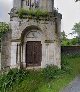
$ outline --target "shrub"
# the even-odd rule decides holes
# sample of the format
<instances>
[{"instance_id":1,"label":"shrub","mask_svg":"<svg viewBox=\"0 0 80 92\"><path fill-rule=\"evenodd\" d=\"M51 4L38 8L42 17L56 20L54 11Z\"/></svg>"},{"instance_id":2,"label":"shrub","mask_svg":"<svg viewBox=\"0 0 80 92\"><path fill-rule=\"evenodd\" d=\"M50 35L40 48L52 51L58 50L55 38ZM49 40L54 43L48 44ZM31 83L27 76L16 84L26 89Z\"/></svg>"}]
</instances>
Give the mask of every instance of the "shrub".
<instances>
[{"instance_id":1,"label":"shrub","mask_svg":"<svg viewBox=\"0 0 80 92\"><path fill-rule=\"evenodd\" d=\"M64 72L69 73L71 73L72 68L71 68L68 58L69 60L69 57L64 55L61 57L61 68Z\"/></svg>"},{"instance_id":2,"label":"shrub","mask_svg":"<svg viewBox=\"0 0 80 92\"><path fill-rule=\"evenodd\" d=\"M8 88L12 88L13 84L15 83L19 84L21 82L29 75L29 71L28 70L26 71L27 70L17 69L11 69L7 74L2 76L0 80L0 90L2 90L1 92L5 92L3 90L6 90Z\"/></svg>"},{"instance_id":3,"label":"shrub","mask_svg":"<svg viewBox=\"0 0 80 92\"><path fill-rule=\"evenodd\" d=\"M23 8L19 9L17 13L20 19L21 17L21 20L24 16L22 15L27 15L28 13L28 11Z\"/></svg>"},{"instance_id":4,"label":"shrub","mask_svg":"<svg viewBox=\"0 0 80 92\"><path fill-rule=\"evenodd\" d=\"M49 65L51 66L46 66L48 67L44 68L42 72L43 74L44 79L49 80L53 79L57 77L56 75L59 73L60 69L59 70L57 66ZM61 72L60 71L60 73L61 73Z\"/></svg>"},{"instance_id":5,"label":"shrub","mask_svg":"<svg viewBox=\"0 0 80 92\"><path fill-rule=\"evenodd\" d=\"M27 10L23 8L22 8L20 9L19 9L17 13L19 17L19 18L23 19L21 18L25 18L25 15L29 16L30 18L30 16L34 17L35 15L36 19L39 19L41 17L47 17L49 15L47 11L43 11L38 9L34 10L33 9Z\"/></svg>"}]
</instances>

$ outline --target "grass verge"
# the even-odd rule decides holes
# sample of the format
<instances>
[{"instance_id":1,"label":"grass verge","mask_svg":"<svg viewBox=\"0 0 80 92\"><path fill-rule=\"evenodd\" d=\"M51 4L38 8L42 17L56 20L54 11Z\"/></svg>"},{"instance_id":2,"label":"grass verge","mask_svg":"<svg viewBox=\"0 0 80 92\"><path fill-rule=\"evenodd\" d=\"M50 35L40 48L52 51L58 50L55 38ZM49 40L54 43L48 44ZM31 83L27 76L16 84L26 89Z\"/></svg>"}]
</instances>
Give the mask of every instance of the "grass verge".
<instances>
[{"instance_id":1,"label":"grass verge","mask_svg":"<svg viewBox=\"0 0 80 92\"><path fill-rule=\"evenodd\" d=\"M62 68L61 70L54 66L47 66L47 68L38 70L22 70L14 69L10 70L7 74L0 75L0 92L58 92L64 87L68 85L70 81L72 81L79 73L80 75L80 57L71 57L63 56L62 59Z\"/></svg>"}]
</instances>

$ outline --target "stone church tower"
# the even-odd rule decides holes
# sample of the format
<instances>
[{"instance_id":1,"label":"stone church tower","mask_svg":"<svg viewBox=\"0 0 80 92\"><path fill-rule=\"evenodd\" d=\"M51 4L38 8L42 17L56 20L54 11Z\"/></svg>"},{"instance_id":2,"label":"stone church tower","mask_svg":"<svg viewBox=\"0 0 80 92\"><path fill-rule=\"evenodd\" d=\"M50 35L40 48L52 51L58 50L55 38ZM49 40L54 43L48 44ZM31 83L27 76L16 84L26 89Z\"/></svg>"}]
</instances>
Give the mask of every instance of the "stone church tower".
<instances>
[{"instance_id":1,"label":"stone church tower","mask_svg":"<svg viewBox=\"0 0 80 92\"><path fill-rule=\"evenodd\" d=\"M13 0L13 8L11 9L10 16L10 22L11 30L7 33L4 36L2 40L2 52L1 59L2 57L1 64L1 68L5 68L10 67L10 68L21 67L25 68L30 67L38 67L43 68L47 66L52 64L58 66L60 69L61 65L61 54L60 39L61 21L62 16L54 7L54 0ZM44 16L39 17L38 21L33 15L30 19L30 15L24 15L27 17L23 18L20 18L16 12L19 10L21 9L19 8L23 8L29 11L29 10L33 9L34 11L37 10L43 11L47 11L48 15L49 16L42 17Z\"/></svg>"}]
</instances>

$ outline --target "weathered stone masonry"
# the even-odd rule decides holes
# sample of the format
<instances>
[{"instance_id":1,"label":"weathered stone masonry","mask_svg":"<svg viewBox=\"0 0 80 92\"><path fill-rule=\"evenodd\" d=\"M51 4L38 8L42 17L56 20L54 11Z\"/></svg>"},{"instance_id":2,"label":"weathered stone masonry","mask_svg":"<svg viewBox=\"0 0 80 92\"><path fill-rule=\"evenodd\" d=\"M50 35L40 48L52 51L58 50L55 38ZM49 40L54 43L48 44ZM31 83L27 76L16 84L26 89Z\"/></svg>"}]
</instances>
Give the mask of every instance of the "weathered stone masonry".
<instances>
[{"instance_id":1,"label":"weathered stone masonry","mask_svg":"<svg viewBox=\"0 0 80 92\"><path fill-rule=\"evenodd\" d=\"M26 0L14 0L14 3L13 8L10 13L10 19L11 31L10 35L7 33L8 38L7 39L4 35L3 39L6 39L3 41L2 39L2 60L1 67L4 68L8 66L10 66L12 68L19 67L21 66L25 68L28 67L26 63L30 61L26 61L26 58L29 58L26 55L26 48L27 50L26 44L28 44L28 42L34 43L41 42L42 47L41 52L42 52L40 60L41 60L40 63L41 63L40 66L42 68L46 67L48 65L52 64L57 65L60 69L61 65L60 66L61 58L61 53L60 38L61 22L61 14L60 14L55 10L54 9L54 0L39 0L39 7L37 7L41 10L47 10L52 16L48 19L50 20L44 20L42 19L38 21L34 19L30 19L26 18L27 19L20 19L17 15L16 17L15 11L22 7L26 9L30 9L28 8L31 7L26 5ZM33 63L31 60L32 63L28 63L31 64L31 65L35 63L36 63L35 65L32 66L33 68L36 65L38 66L37 64L37 61ZM38 55L39 53L35 50L35 51L37 54L35 58L38 58L39 60ZM32 3L34 3L34 0L32 0ZM35 6L32 8L36 9ZM31 53L33 53L32 50ZM31 55L34 56L36 55ZM32 58L34 59L33 56ZM34 46L35 48L35 45Z\"/></svg>"}]
</instances>

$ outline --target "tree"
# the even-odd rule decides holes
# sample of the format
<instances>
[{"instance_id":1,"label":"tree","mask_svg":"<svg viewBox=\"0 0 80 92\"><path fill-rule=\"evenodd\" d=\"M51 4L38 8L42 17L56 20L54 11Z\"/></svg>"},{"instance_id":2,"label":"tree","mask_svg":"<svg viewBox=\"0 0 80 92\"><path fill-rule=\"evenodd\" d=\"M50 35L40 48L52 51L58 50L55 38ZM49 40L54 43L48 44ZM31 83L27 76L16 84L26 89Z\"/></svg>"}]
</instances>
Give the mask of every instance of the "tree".
<instances>
[{"instance_id":1,"label":"tree","mask_svg":"<svg viewBox=\"0 0 80 92\"><path fill-rule=\"evenodd\" d=\"M5 33L9 31L9 25L8 24L4 22L0 22L0 40L4 33Z\"/></svg>"},{"instance_id":2,"label":"tree","mask_svg":"<svg viewBox=\"0 0 80 92\"><path fill-rule=\"evenodd\" d=\"M67 36L64 31L62 32L61 33L61 45L64 46L70 46L80 44L78 43L79 41L78 37L72 39L68 39ZM69 33L72 35L74 33Z\"/></svg>"},{"instance_id":3,"label":"tree","mask_svg":"<svg viewBox=\"0 0 80 92\"><path fill-rule=\"evenodd\" d=\"M72 44L70 45L78 45L78 37L71 39L70 43Z\"/></svg>"},{"instance_id":4,"label":"tree","mask_svg":"<svg viewBox=\"0 0 80 92\"><path fill-rule=\"evenodd\" d=\"M62 32L61 33L61 40L65 40L67 37L67 36L64 31Z\"/></svg>"},{"instance_id":5,"label":"tree","mask_svg":"<svg viewBox=\"0 0 80 92\"><path fill-rule=\"evenodd\" d=\"M65 31L61 32L61 44L62 46L66 46L70 44L68 38L67 40L67 36L65 32L63 32Z\"/></svg>"},{"instance_id":6,"label":"tree","mask_svg":"<svg viewBox=\"0 0 80 92\"><path fill-rule=\"evenodd\" d=\"M80 21L79 23L75 23L74 27L72 29L73 31L74 29L73 34L77 33L77 34L80 39Z\"/></svg>"},{"instance_id":7,"label":"tree","mask_svg":"<svg viewBox=\"0 0 80 92\"><path fill-rule=\"evenodd\" d=\"M1 49L1 39L4 34L9 31L9 25L8 24L4 22L0 22L0 51Z\"/></svg>"}]
</instances>

